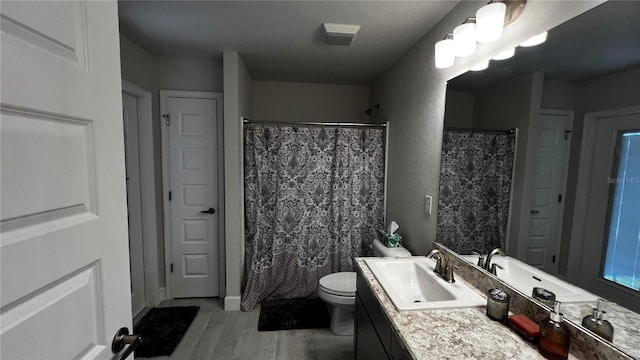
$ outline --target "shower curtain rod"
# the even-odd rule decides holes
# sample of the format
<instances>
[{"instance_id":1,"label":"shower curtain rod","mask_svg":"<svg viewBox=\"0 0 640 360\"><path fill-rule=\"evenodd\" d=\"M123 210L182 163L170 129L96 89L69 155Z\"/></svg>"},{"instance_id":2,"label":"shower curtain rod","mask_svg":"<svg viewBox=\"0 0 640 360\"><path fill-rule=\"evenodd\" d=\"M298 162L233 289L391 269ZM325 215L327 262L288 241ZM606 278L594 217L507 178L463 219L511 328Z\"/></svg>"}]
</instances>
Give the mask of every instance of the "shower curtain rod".
<instances>
[{"instance_id":1,"label":"shower curtain rod","mask_svg":"<svg viewBox=\"0 0 640 360\"><path fill-rule=\"evenodd\" d=\"M335 126L358 127L380 127L384 128L388 125L385 123L380 123L376 124L370 123L345 123L337 122L339 123L307 122L294 122L263 120L254 120L243 118L243 124L256 123L276 125L292 125L315 126Z\"/></svg>"},{"instance_id":2,"label":"shower curtain rod","mask_svg":"<svg viewBox=\"0 0 640 360\"><path fill-rule=\"evenodd\" d=\"M450 130L464 132L479 132L500 133L513 134L517 133L515 128L506 130L489 129L475 128L471 128L451 127L445 127L444 130Z\"/></svg>"}]
</instances>

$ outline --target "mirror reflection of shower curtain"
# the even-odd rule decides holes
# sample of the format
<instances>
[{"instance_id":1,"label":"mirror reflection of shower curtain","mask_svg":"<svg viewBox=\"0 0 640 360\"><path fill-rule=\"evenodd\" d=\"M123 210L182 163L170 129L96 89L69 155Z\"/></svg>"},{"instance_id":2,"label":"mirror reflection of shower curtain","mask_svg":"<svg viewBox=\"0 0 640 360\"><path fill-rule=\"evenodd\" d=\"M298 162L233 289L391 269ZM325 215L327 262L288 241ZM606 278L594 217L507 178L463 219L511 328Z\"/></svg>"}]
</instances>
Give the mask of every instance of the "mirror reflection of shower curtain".
<instances>
[{"instance_id":1,"label":"mirror reflection of shower curtain","mask_svg":"<svg viewBox=\"0 0 640 360\"><path fill-rule=\"evenodd\" d=\"M461 254L469 254L473 251L485 254L496 247L505 248L506 233L508 218L515 144L515 133L490 131L484 132L474 132L462 130L449 130L445 128L443 136L437 226L437 241Z\"/></svg>"},{"instance_id":2,"label":"mirror reflection of shower curtain","mask_svg":"<svg viewBox=\"0 0 640 360\"><path fill-rule=\"evenodd\" d=\"M354 271L353 257L370 255L372 240L378 236L376 229L383 227L384 181L384 129L374 128L310 127L272 126L249 124L244 127L245 149L245 283L241 306L246 312L263 300L316 297L319 278L327 274L342 271Z\"/></svg>"}]
</instances>

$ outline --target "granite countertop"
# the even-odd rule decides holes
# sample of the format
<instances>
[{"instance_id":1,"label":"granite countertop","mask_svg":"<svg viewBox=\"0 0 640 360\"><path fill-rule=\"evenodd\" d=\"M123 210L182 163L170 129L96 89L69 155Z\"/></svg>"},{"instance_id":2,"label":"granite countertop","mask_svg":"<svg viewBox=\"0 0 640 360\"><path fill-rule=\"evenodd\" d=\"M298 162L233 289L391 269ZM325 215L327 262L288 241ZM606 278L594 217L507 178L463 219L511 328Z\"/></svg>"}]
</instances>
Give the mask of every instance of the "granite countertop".
<instances>
[{"instance_id":1,"label":"granite countertop","mask_svg":"<svg viewBox=\"0 0 640 360\"><path fill-rule=\"evenodd\" d=\"M621 350L633 357L640 359L640 314L634 312L617 304L610 302L606 304L607 318L614 327L614 331L613 344ZM576 324L581 324L583 317L591 314L595 304L591 303L577 303L575 304L563 304L562 311L567 319L573 320Z\"/></svg>"},{"instance_id":2,"label":"granite countertop","mask_svg":"<svg viewBox=\"0 0 640 360\"><path fill-rule=\"evenodd\" d=\"M365 262L363 258L357 258L356 262L364 277L394 330L405 347L415 360L428 359L545 359L538 351L537 347L525 341L507 327L488 318L485 313L485 307L441 310L405 311L401 312L397 310ZM571 353L568 359L577 359ZM480 293L475 287L470 287Z\"/></svg>"}]
</instances>

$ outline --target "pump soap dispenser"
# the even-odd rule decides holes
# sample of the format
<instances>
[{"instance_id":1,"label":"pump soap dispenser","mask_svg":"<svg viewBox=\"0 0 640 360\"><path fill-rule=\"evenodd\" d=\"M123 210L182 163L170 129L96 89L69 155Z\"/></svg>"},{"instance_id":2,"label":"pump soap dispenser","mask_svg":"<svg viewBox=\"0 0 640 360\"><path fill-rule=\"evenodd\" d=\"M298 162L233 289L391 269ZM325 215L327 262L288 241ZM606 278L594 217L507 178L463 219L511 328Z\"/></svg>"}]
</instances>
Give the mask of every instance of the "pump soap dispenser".
<instances>
[{"instance_id":1,"label":"pump soap dispenser","mask_svg":"<svg viewBox=\"0 0 640 360\"><path fill-rule=\"evenodd\" d=\"M543 319L540 324L540 331L539 352L548 359L559 360L568 358L570 343L570 333L567 325L563 321L563 316L560 312L561 303L556 301L550 314L550 317Z\"/></svg>"},{"instance_id":2,"label":"pump soap dispenser","mask_svg":"<svg viewBox=\"0 0 640 360\"><path fill-rule=\"evenodd\" d=\"M592 314L585 317L582 322L582 325L589 330L600 336L606 340L611 341L613 340L614 329L612 325L606 318L606 312L604 309L606 301L603 299L597 299L597 308L593 308Z\"/></svg>"}]
</instances>

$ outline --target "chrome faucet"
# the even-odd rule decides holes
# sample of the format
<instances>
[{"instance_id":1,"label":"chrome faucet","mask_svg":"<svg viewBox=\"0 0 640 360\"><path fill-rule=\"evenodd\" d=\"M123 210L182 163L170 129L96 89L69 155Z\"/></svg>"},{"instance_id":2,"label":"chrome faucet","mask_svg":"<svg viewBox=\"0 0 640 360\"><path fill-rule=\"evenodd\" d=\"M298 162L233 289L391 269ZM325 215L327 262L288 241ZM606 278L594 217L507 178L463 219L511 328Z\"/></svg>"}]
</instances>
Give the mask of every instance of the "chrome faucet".
<instances>
[{"instance_id":1,"label":"chrome faucet","mask_svg":"<svg viewBox=\"0 0 640 360\"><path fill-rule=\"evenodd\" d=\"M436 272L442 275L446 272L445 271L447 264L448 260L444 254L438 249L433 249L433 250L429 252L426 256L428 258L436 258L436 264L434 270Z\"/></svg>"},{"instance_id":2,"label":"chrome faucet","mask_svg":"<svg viewBox=\"0 0 640 360\"><path fill-rule=\"evenodd\" d=\"M492 270L491 261L492 257L496 254L499 254L503 256L507 256L507 255L504 251L499 248L494 248L487 256L484 265L484 269L495 274L495 267L493 267L493 273ZM503 268L498 265L497 266L501 268Z\"/></svg>"},{"instance_id":3,"label":"chrome faucet","mask_svg":"<svg viewBox=\"0 0 640 360\"><path fill-rule=\"evenodd\" d=\"M453 270L453 268L458 268L458 267L449 263L450 259L443 253L438 249L434 249L425 256L428 258L436 257L436 263L434 271L446 281L450 283L454 283L455 281Z\"/></svg>"}]
</instances>

